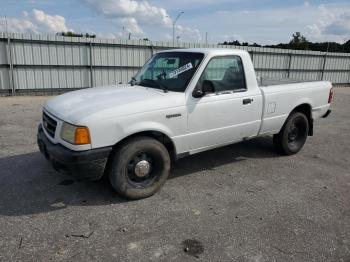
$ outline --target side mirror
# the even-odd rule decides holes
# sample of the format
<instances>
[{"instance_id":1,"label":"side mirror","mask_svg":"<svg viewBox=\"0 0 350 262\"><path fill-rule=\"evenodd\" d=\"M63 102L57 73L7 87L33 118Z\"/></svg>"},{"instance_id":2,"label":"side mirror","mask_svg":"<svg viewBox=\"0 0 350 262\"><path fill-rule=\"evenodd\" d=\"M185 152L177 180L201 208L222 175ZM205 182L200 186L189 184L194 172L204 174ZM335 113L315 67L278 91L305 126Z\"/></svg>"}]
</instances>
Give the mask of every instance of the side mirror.
<instances>
[{"instance_id":1,"label":"side mirror","mask_svg":"<svg viewBox=\"0 0 350 262\"><path fill-rule=\"evenodd\" d=\"M205 94L210 93L214 93L215 91L214 85L212 81L208 80L204 80L202 84L202 90Z\"/></svg>"},{"instance_id":2,"label":"side mirror","mask_svg":"<svg viewBox=\"0 0 350 262\"><path fill-rule=\"evenodd\" d=\"M196 98L200 98L204 96L208 93L214 93L215 91L215 89L212 81L208 80L204 80L202 83L202 84L201 88L195 88L192 94L193 97Z\"/></svg>"},{"instance_id":3,"label":"side mirror","mask_svg":"<svg viewBox=\"0 0 350 262\"><path fill-rule=\"evenodd\" d=\"M193 91L192 96L195 98L200 98L204 96L205 95L203 91L197 88L196 87Z\"/></svg>"}]
</instances>

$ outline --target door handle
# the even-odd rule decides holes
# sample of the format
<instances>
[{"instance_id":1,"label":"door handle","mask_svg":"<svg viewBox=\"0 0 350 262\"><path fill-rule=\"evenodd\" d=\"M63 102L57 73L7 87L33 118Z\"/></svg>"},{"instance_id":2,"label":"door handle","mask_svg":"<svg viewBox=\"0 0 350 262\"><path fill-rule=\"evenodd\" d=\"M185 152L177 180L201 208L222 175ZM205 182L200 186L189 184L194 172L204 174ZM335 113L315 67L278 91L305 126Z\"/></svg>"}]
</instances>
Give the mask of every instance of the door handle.
<instances>
[{"instance_id":1,"label":"door handle","mask_svg":"<svg viewBox=\"0 0 350 262\"><path fill-rule=\"evenodd\" d=\"M243 99L243 105L251 104L253 101L253 99L251 98L245 98L247 99Z\"/></svg>"}]
</instances>

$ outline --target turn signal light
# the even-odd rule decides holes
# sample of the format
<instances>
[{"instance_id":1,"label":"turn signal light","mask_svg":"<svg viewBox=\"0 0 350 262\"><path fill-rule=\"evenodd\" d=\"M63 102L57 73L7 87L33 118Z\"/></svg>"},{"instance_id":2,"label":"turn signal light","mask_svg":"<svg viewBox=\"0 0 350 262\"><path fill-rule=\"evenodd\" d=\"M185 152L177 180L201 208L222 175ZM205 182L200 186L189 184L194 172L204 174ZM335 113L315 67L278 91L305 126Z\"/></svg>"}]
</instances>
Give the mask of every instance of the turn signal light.
<instances>
[{"instance_id":1,"label":"turn signal light","mask_svg":"<svg viewBox=\"0 0 350 262\"><path fill-rule=\"evenodd\" d=\"M91 143L89 131L87 127L77 127L75 131L75 139L74 143L78 145L89 144Z\"/></svg>"}]
</instances>

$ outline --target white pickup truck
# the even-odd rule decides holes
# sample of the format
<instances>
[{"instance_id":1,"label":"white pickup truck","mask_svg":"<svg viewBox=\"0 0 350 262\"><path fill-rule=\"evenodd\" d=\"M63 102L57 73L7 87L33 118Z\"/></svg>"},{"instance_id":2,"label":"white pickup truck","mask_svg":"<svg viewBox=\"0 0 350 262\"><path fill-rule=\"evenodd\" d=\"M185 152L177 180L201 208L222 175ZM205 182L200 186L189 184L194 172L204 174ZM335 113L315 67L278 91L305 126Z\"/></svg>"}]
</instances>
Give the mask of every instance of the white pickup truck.
<instances>
[{"instance_id":1,"label":"white pickup truck","mask_svg":"<svg viewBox=\"0 0 350 262\"><path fill-rule=\"evenodd\" d=\"M117 85L85 89L68 93L52 98L44 105L42 121L38 129L38 143L40 150L56 169L63 169L76 176L92 179L99 179L105 174L109 176L111 184L121 196L132 199L148 197L158 191L165 182L169 174L172 160L189 155L260 136L273 135L273 141L278 151L287 155L295 154L302 148L308 136L313 134L313 121L319 118L329 116L332 97L332 84L326 81L279 83L264 86L258 83L249 54L243 50L213 49L180 49L160 52L154 55L131 80L127 85Z\"/></svg>"}]
</instances>

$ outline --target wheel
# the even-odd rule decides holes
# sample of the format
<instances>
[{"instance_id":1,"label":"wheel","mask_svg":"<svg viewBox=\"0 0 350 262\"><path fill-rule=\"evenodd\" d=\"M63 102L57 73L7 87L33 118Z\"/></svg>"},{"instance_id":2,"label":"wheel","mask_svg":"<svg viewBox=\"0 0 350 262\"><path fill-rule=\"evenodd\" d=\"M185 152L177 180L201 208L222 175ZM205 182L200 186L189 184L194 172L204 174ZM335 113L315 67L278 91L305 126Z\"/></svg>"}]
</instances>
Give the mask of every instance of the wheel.
<instances>
[{"instance_id":1,"label":"wheel","mask_svg":"<svg viewBox=\"0 0 350 262\"><path fill-rule=\"evenodd\" d=\"M109 173L109 178L112 186L120 196L130 199L139 199L149 197L158 191L166 181L170 171L170 157L168 152L164 145L155 139L148 137L135 137L123 143L111 156L112 157L111 165L108 171Z\"/></svg>"},{"instance_id":2,"label":"wheel","mask_svg":"<svg viewBox=\"0 0 350 262\"><path fill-rule=\"evenodd\" d=\"M303 113L297 112L293 112L287 119L280 132L273 137L273 141L276 148L280 153L287 155L291 155L295 154L301 150L306 141L308 135L309 123L307 117Z\"/></svg>"}]
</instances>

